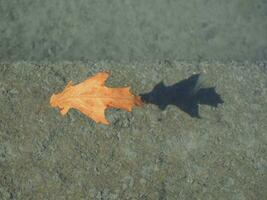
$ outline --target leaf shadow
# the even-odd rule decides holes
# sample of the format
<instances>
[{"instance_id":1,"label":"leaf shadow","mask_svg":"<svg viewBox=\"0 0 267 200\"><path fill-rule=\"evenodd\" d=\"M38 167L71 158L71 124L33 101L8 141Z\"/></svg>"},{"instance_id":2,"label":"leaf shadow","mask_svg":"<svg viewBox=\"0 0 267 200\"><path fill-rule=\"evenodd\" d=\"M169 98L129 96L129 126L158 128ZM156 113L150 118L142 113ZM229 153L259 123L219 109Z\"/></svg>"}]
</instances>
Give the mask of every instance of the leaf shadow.
<instances>
[{"instance_id":1,"label":"leaf shadow","mask_svg":"<svg viewBox=\"0 0 267 200\"><path fill-rule=\"evenodd\" d=\"M201 74L197 74L191 76L188 78L174 84L170 86L165 86L162 81L155 86L149 93L140 94L142 101L149 104L153 104L158 106L162 111L169 105L174 105L176 106L191 116L191 117L200 118L199 111L199 104L208 105L213 107L217 107L220 104L224 103L220 95L215 91L215 87L208 87L206 88L202 87L201 78Z\"/></svg>"}]
</instances>

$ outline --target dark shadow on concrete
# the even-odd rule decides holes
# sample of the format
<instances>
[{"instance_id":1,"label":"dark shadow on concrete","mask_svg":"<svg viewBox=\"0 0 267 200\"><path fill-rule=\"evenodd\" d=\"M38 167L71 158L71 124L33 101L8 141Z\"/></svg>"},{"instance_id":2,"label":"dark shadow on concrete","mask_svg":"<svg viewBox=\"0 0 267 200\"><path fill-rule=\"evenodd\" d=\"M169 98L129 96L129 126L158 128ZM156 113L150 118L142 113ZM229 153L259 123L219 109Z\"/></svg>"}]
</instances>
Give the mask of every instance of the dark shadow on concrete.
<instances>
[{"instance_id":1,"label":"dark shadow on concrete","mask_svg":"<svg viewBox=\"0 0 267 200\"><path fill-rule=\"evenodd\" d=\"M154 104L158 106L162 111L169 105L174 105L178 107L182 110L187 113L192 117L200 118L198 106L200 104L208 105L213 107L217 107L218 105L223 103L221 96L215 91L215 87L203 88L201 87L200 74L196 74L198 75L193 75L187 79L181 81L170 86L165 86L162 81L155 86L151 92L140 95L142 99L145 103Z\"/></svg>"}]
</instances>

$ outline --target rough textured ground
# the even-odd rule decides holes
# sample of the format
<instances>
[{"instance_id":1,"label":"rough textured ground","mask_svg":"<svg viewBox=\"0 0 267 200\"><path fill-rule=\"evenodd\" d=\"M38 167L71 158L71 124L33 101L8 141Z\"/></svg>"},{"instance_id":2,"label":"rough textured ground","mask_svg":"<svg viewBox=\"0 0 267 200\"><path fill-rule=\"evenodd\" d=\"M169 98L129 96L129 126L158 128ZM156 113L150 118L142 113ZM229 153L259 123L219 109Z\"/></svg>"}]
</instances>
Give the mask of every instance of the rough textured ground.
<instances>
[{"instance_id":1,"label":"rough textured ground","mask_svg":"<svg viewBox=\"0 0 267 200\"><path fill-rule=\"evenodd\" d=\"M227 64L213 63L184 63L180 62L140 63L125 64L121 63L105 62L92 63L88 62L61 62L53 64L41 64L22 62L10 64L0 64L0 199L166 199L213 199L264 200L267 195L267 162L266 158L267 142L266 128L267 98L267 66L265 62L253 63L240 63L232 62ZM49 107L49 98L52 93L63 89L69 79L78 82L101 70L109 70L113 73L107 84L113 87L131 85L135 94L149 92L161 79L168 85L188 77L194 73L203 73L205 86L216 86L216 90L226 102L215 109L208 106L200 106L201 119L192 118L174 106L169 106L164 112L152 105L147 105L143 108L137 108L131 113L118 110L109 110L106 114L112 124L108 126L96 124L74 109L65 117L61 117L58 111Z\"/></svg>"},{"instance_id":2,"label":"rough textured ground","mask_svg":"<svg viewBox=\"0 0 267 200\"><path fill-rule=\"evenodd\" d=\"M79 199L147 199L172 200L181 199L190 200L199 199L265 200L267 195L267 124L266 116L267 110L267 0L134 0L110 0L0 0L0 199L22 200L27 199ZM205 86L214 86L225 102L217 108L201 105L200 110L201 119L192 118L174 106L169 106L163 111L153 105L147 105L143 108L137 108L131 113L113 109L106 112L107 118L112 122L110 126L96 124L77 111L71 110L66 117L61 117L59 111L49 106L50 94L62 90L69 80L79 82L101 70L108 70L113 73L107 84L114 87L130 85L135 94L150 92L156 84L163 80L168 86L201 71Z\"/></svg>"},{"instance_id":3,"label":"rough textured ground","mask_svg":"<svg viewBox=\"0 0 267 200\"><path fill-rule=\"evenodd\" d=\"M97 60L133 61L137 60L152 61L164 59L199 61L213 60L220 61L236 60L240 61L247 60L267 60L267 0L261 0L151 0L113 0L112 2L104 0L0 0L0 60L8 61L33 60L38 61L87 60Z\"/></svg>"}]
</instances>

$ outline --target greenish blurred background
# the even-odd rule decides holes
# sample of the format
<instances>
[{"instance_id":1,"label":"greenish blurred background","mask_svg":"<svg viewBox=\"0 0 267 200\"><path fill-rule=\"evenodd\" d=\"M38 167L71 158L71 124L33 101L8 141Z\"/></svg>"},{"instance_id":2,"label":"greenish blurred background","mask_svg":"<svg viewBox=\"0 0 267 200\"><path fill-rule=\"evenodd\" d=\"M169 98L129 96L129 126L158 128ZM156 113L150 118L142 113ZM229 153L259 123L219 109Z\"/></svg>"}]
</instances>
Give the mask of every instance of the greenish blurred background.
<instances>
[{"instance_id":1,"label":"greenish blurred background","mask_svg":"<svg viewBox=\"0 0 267 200\"><path fill-rule=\"evenodd\" d=\"M267 0L190 0L137 0L133 1L127 0L115 0L111 1L101 0L10 0L0 0L0 61L34 60L39 61L88 60L141 61L153 61L162 59L196 61L208 60L225 61L231 60L240 61L247 60L251 61L267 59Z\"/></svg>"}]
</instances>

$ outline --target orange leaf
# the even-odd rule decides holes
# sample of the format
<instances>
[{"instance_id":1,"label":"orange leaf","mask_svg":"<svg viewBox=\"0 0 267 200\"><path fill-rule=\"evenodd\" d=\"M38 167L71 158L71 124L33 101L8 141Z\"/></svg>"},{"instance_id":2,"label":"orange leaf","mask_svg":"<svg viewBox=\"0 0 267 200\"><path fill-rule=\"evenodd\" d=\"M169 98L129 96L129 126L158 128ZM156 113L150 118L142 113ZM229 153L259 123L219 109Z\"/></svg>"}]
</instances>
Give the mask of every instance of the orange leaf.
<instances>
[{"instance_id":1,"label":"orange leaf","mask_svg":"<svg viewBox=\"0 0 267 200\"><path fill-rule=\"evenodd\" d=\"M133 106L138 106L142 105L142 102L140 96L134 96L130 91L130 87L116 88L109 88L104 85L109 75L107 72L101 72L83 82L76 85L72 85L72 81L70 81L62 92L57 94L53 94L50 99L50 103L52 107L59 107L61 110L61 114L64 115L68 112L70 108L74 108L79 110L88 117L92 119L98 123L109 124L105 116L105 109L110 107L123 109L131 112Z\"/></svg>"}]
</instances>

